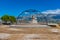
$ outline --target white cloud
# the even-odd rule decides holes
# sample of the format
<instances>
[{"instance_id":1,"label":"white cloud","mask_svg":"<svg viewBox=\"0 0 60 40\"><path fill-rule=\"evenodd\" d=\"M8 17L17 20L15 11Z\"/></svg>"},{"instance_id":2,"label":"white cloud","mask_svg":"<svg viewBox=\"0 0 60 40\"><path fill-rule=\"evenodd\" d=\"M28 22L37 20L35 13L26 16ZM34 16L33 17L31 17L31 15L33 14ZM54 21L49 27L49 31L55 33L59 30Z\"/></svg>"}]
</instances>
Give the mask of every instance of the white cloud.
<instances>
[{"instance_id":1,"label":"white cloud","mask_svg":"<svg viewBox=\"0 0 60 40\"><path fill-rule=\"evenodd\" d=\"M55 9L57 10L47 10L40 13L49 14L60 14L60 9Z\"/></svg>"}]
</instances>

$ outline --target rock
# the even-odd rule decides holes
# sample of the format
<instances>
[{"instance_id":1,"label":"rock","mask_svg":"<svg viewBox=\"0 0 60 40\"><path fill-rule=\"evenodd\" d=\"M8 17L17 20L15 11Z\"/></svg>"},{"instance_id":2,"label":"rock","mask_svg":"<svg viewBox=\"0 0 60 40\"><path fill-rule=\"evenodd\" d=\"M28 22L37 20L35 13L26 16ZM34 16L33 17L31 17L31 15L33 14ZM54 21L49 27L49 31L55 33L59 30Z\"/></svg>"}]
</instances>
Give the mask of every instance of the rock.
<instances>
[{"instance_id":1,"label":"rock","mask_svg":"<svg viewBox=\"0 0 60 40\"><path fill-rule=\"evenodd\" d=\"M10 36L10 34L4 33L0 33L0 39L8 39Z\"/></svg>"}]
</instances>

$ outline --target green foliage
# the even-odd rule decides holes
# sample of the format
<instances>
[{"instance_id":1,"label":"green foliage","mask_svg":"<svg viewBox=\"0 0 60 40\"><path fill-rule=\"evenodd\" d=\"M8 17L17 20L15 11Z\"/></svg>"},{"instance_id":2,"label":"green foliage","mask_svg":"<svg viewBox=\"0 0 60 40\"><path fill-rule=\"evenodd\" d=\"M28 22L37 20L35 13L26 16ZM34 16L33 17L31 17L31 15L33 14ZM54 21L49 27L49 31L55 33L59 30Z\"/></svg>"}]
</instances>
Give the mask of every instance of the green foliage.
<instances>
[{"instance_id":1,"label":"green foliage","mask_svg":"<svg viewBox=\"0 0 60 40\"><path fill-rule=\"evenodd\" d=\"M4 21L9 21L9 16L7 15L5 15L1 17L1 20Z\"/></svg>"},{"instance_id":2,"label":"green foliage","mask_svg":"<svg viewBox=\"0 0 60 40\"><path fill-rule=\"evenodd\" d=\"M9 21L13 22L12 23L16 22L16 18L13 16L9 16Z\"/></svg>"},{"instance_id":3,"label":"green foliage","mask_svg":"<svg viewBox=\"0 0 60 40\"><path fill-rule=\"evenodd\" d=\"M13 16L5 15L4 14L1 18L2 21L6 22L10 21L12 23L16 22L16 18Z\"/></svg>"}]
</instances>

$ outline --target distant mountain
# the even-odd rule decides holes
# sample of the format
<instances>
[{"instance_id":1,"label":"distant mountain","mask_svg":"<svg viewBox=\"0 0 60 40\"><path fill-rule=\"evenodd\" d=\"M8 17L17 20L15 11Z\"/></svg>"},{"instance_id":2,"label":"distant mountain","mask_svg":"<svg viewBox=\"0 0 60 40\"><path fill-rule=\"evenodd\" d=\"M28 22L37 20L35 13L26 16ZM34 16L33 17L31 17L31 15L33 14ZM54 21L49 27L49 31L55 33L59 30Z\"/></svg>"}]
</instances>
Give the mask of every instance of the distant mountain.
<instances>
[{"instance_id":1,"label":"distant mountain","mask_svg":"<svg viewBox=\"0 0 60 40\"><path fill-rule=\"evenodd\" d=\"M48 14L48 18L49 17L53 19L60 19L60 14Z\"/></svg>"}]
</instances>

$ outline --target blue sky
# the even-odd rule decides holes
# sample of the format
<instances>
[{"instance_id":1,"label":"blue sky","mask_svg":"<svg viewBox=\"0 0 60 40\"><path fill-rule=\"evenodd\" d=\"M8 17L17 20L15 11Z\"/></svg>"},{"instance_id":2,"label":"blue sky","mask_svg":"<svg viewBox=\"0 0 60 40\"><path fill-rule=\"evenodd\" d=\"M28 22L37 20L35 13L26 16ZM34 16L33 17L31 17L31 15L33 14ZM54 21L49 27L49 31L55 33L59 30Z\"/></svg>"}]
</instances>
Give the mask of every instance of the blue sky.
<instances>
[{"instance_id":1,"label":"blue sky","mask_svg":"<svg viewBox=\"0 0 60 40\"><path fill-rule=\"evenodd\" d=\"M4 15L4 14L13 15L13 16L18 16L20 13L21 12L27 9L37 9L37 10L40 10L41 12L45 12L46 13L45 11L47 10L50 10L55 12L57 10L60 12L60 0L0 0L0 16ZM47 11L50 12L50 11ZM55 10L55 11L54 11Z\"/></svg>"}]
</instances>

